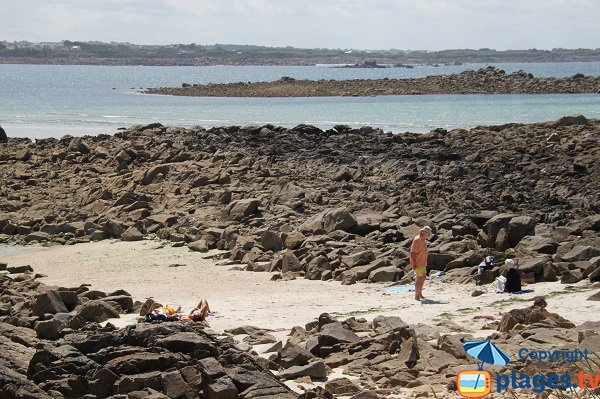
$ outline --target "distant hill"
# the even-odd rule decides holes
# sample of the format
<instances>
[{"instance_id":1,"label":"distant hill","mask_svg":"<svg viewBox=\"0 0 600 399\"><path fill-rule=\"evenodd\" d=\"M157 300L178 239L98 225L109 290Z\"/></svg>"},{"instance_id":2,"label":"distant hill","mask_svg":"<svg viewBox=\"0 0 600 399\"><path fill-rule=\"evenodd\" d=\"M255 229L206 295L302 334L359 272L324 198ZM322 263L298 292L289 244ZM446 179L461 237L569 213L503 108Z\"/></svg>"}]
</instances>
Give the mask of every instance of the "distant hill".
<instances>
[{"instance_id":1,"label":"distant hill","mask_svg":"<svg viewBox=\"0 0 600 399\"><path fill-rule=\"evenodd\" d=\"M0 41L0 63L65 64L132 65L303 65L326 64L360 64L367 61L379 64L401 65L420 64L494 63L511 62L555 62L600 61L600 49L591 49L513 50L497 51L493 49L455 49L439 51L413 50L396 50L310 49L287 47L271 47L251 45L220 44L206 45L195 44L145 45L126 43L83 42L66 40L62 42L33 43L24 41L14 42Z\"/></svg>"}]
</instances>

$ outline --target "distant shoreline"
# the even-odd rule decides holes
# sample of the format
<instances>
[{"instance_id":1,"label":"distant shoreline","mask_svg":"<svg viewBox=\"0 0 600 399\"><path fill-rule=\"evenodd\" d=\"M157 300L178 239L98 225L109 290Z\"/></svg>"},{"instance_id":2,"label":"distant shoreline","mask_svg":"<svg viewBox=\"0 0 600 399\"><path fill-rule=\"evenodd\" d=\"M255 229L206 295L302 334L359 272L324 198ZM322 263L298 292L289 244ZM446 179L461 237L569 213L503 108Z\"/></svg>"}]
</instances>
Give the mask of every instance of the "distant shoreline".
<instances>
[{"instance_id":1,"label":"distant shoreline","mask_svg":"<svg viewBox=\"0 0 600 399\"><path fill-rule=\"evenodd\" d=\"M547 94L600 93L600 77L580 74L563 78L536 78L532 74L521 71L508 74L502 70L491 66L477 71L469 70L456 74L431 76L407 79L388 79L322 80L298 80L288 77L283 77L276 81L246 83L242 82L223 84L195 84L183 83L181 87L171 87L149 88L141 92L148 94L209 97L297 97L366 96L442 94Z\"/></svg>"}]
</instances>

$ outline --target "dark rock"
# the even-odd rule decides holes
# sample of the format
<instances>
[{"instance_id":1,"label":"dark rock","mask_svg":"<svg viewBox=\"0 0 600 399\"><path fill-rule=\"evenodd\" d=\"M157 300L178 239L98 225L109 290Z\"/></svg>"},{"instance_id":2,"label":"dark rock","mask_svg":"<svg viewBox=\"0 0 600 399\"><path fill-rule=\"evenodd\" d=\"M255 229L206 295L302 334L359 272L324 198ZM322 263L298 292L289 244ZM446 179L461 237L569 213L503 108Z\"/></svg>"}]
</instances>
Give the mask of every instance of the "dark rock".
<instances>
[{"instance_id":1,"label":"dark rock","mask_svg":"<svg viewBox=\"0 0 600 399\"><path fill-rule=\"evenodd\" d=\"M317 380L325 380L327 377L327 373L325 365L323 361L319 360L305 365L299 366L293 366L279 373L279 377L284 379L289 380L304 376L307 376Z\"/></svg>"},{"instance_id":2,"label":"dark rock","mask_svg":"<svg viewBox=\"0 0 600 399\"><path fill-rule=\"evenodd\" d=\"M60 332L66 327L69 321L72 316L67 313L56 313L53 318L49 320L45 320L36 322L34 328L37 334L38 338L44 339L55 340L61 337Z\"/></svg>"},{"instance_id":3,"label":"dark rock","mask_svg":"<svg viewBox=\"0 0 600 399\"><path fill-rule=\"evenodd\" d=\"M150 372L130 375L126 375L120 378L114 384L114 392L118 394L125 394L147 388L151 388L162 392L162 373L159 371L152 371Z\"/></svg>"},{"instance_id":4,"label":"dark rock","mask_svg":"<svg viewBox=\"0 0 600 399\"><path fill-rule=\"evenodd\" d=\"M206 241L202 239L201 239L188 244L188 248L193 251L200 252L208 252L209 249Z\"/></svg>"},{"instance_id":5,"label":"dark rock","mask_svg":"<svg viewBox=\"0 0 600 399\"><path fill-rule=\"evenodd\" d=\"M353 332L349 330L344 328L338 324L328 324L323 327L320 332L318 336L318 341L320 346L333 346L337 344L344 343L353 343L359 341L360 338Z\"/></svg>"},{"instance_id":6,"label":"dark rock","mask_svg":"<svg viewBox=\"0 0 600 399\"><path fill-rule=\"evenodd\" d=\"M68 147L67 148L67 152L79 152L83 154L88 154L90 151L89 146L85 143L84 143L80 137L76 137L71 140L71 141Z\"/></svg>"},{"instance_id":7,"label":"dark rock","mask_svg":"<svg viewBox=\"0 0 600 399\"><path fill-rule=\"evenodd\" d=\"M571 270L565 271L562 275L561 280L561 284L574 284L580 281L584 278L582 272L578 269L574 269L576 270Z\"/></svg>"},{"instance_id":8,"label":"dark rock","mask_svg":"<svg viewBox=\"0 0 600 399\"><path fill-rule=\"evenodd\" d=\"M567 254L561 255L561 259L566 262L573 262L580 261L589 260L595 257L600 256L600 249L590 246L586 246L578 245L574 247Z\"/></svg>"},{"instance_id":9,"label":"dark rock","mask_svg":"<svg viewBox=\"0 0 600 399\"><path fill-rule=\"evenodd\" d=\"M8 138L6 133L4 129L0 126L0 143L6 143L8 142Z\"/></svg>"},{"instance_id":10,"label":"dark rock","mask_svg":"<svg viewBox=\"0 0 600 399\"><path fill-rule=\"evenodd\" d=\"M328 260L325 256L320 255L309 262L306 268L306 278L313 280L317 280L321 279L323 272L327 270L331 270L331 266Z\"/></svg>"},{"instance_id":11,"label":"dark rock","mask_svg":"<svg viewBox=\"0 0 600 399\"><path fill-rule=\"evenodd\" d=\"M281 269L282 273L293 272L299 272L303 270L303 266L293 252L288 250L283 253L282 258L282 262Z\"/></svg>"},{"instance_id":12,"label":"dark rock","mask_svg":"<svg viewBox=\"0 0 600 399\"><path fill-rule=\"evenodd\" d=\"M117 310L112 306L108 303L101 300L92 300L82 304L78 311L77 315L87 321L93 321L99 323L105 321L110 318L118 318L119 314Z\"/></svg>"},{"instance_id":13,"label":"dark rock","mask_svg":"<svg viewBox=\"0 0 600 399\"><path fill-rule=\"evenodd\" d=\"M206 389L207 399L238 399L238 391L235 385L231 379L227 376L223 376L209 384Z\"/></svg>"},{"instance_id":14,"label":"dark rock","mask_svg":"<svg viewBox=\"0 0 600 399\"><path fill-rule=\"evenodd\" d=\"M532 217L528 216L519 216L511 219L508 224L508 236L509 242L511 247L514 247L526 236L535 234L536 219Z\"/></svg>"},{"instance_id":15,"label":"dark rock","mask_svg":"<svg viewBox=\"0 0 600 399\"><path fill-rule=\"evenodd\" d=\"M299 366L307 364L313 357L313 355L305 349L288 341L284 347L277 354L277 356L274 362L285 368L288 368L292 366Z\"/></svg>"},{"instance_id":16,"label":"dark rock","mask_svg":"<svg viewBox=\"0 0 600 399\"><path fill-rule=\"evenodd\" d=\"M112 302L119 305L119 306L124 312L129 313L133 311L133 300L131 296L127 295L112 295L100 299L103 300L101 301Z\"/></svg>"},{"instance_id":17,"label":"dark rock","mask_svg":"<svg viewBox=\"0 0 600 399\"><path fill-rule=\"evenodd\" d=\"M375 260L375 254L370 250L360 252L351 254L352 255L345 256L341 258L342 263L346 264L348 267L352 268L358 266L365 265Z\"/></svg>"},{"instance_id":18,"label":"dark rock","mask_svg":"<svg viewBox=\"0 0 600 399\"><path fill-rule=\"evenodd\" d=\"M174 352L203 354L203 357L210 356L218 356L218 351L213 342L195 333L189 332L180 332L160 339L156 341L156 345L166 348Z\"/></svg>"},{"instance_id":19,"label":"dark rock","mask_svg":"<svg viewBox=\"0 0 600 399\"><path fill-rule=\"evenodd\" d=\"M344 378L336 378L328 381L325 385L325 389L335 395L341 395L343 396L355 394L361 391L360 387L355 384L347 378L343 377Z\"/></svg>"},{"instance_id":20,"label":"dark rock","mask_svg":"<svg viewBox=\"0 0 600 399\"><path fill-rule=\"evenodd\" d=\"M389 266L385 267L379 268L373 271L369 274L368 281L373 283L380 282L393 282L398 274L398 271L395 266Z\"/></svg>"},{"instance_id":21,"label":"dark rock","mask_svg":"<svg viewBox=\"0 0 600 399\"><path fill-rule=\"evenodd\" d=\"M123 241L139 241L143 240L143 234L139 231L137 227L133 226L130 226L126 231L121 234L121 237Z\"/></svg>"},{"instance_id":22,"label":"dark rock","mask_svg":"<svg viewBox=\"0 0 600 399\"><path fill-rule=\"evenodd\" d=\"M58 291L54 290L49 290L37 296L32 308L32 314L35 316L41 316L45 314L49 314L64 313L68 312L68 311Z\"/></svg>"},{"instance_id":23,"label":"dark rock","mask_svg":"<svg viewBox=\"0 0 600 399\"><path fill-rule=\"evenodd\" d=\"M600 291L598 291L587 299L587 300L592 301L600 301Z\"/></svg>"},{"instance_id":24,"label":"dark rock","mask_svg":"<svg viewBox=\"0 0 600 399\"><path fill-rule=\"evenodd\" d=\"M262 204L261 200L256 198L251 198L247 199L244 199L232 202L227 210L226 215L229 219L239 221L258 213L259 208Z\"/></svg>"},{"instance_id":25,"label":"dark rock","mask_svg":"<svg viewBox=\"0 0 600 399\"><path fill-rule=\"evenodd\" d=\"M259 239L260 244L261 244L265 251L271 250L275 252L280 251L283 246L282 240L276 232L270 230L266 230L268 231L263 232Z\"/></svg>"},{"instance_id":26,"label":"dark rock","mask_svg":"<svg viewBox=\"0 0 600 399\"><path fill-rule=\"evenodd\" d=\"M573 323L561 317L560 315L549 312L541 306L534 305L523 309L513 309L504 314L497 331L504 332L510 332L516 324L528 325L536 323L543 324L551 327L570 328L576 327Z\"/></svg>"}]
</instances>

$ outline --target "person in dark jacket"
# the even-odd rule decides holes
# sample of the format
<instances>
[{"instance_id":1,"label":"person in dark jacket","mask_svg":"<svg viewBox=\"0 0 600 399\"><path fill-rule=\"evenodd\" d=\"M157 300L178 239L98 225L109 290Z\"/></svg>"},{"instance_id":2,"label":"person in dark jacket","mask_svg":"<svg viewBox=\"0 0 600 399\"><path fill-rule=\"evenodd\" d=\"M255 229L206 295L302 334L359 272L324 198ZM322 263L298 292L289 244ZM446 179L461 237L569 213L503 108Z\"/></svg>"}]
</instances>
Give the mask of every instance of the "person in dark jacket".
<instances>
[{"instance_id":1,"label":"person in dark jacket","mask_svg":"<svg viewBox=\"0 0 600 399\"><path fill-rule=\"evenodd\" d=\"M508 268L508 271L506 277L505 292L509 292L509 293L521 291L522 290L521 277L519 271L516 269L514 259L506 259L505 264Z\"/></svg>"}]
</instances>

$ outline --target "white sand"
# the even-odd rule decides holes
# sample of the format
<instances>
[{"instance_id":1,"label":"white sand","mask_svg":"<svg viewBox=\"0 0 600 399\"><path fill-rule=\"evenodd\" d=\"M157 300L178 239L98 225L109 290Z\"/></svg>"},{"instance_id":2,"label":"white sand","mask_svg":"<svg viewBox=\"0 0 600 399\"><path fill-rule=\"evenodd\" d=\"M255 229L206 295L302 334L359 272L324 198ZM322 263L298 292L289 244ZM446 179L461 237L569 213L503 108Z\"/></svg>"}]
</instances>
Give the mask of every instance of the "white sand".
<instances>
[{"instance_id":1,"label":"white sand","mask_svg":"<svg viewBox=\"0 0 600 399\"><path fill-rule=\"evenodd\" d=\"M92 288L108 292L118 289L124 289L132 294L135 300L143 301L149 296L164 304L179 305L185 310L190 310L201 296L205 296L217 315L209 323L216 332L242 325L252 325L264 328L287 329L297 325L303 326L325 311L341 318L353 316L371 319L379 314L399 316L406 322L434 324L441 320L448 319L475 330L484 324L484 320L473 320L474 315L493 315L511 308L529 306L530 302L515 302L544 294L563 291L566 286L559 283L543 283L527 286L535 290L533 294L515 295L488 293L475 298L470 295L475 285L459 285L427 280L424 295L436 302L431 304L423 304L414 300L414 293L385 293L383 284L359 284L344 286L335 281L311 281L301 278L291 281L270 281L271 274L229 270L231 266L219 266L212 260L202 258L208 255L189 251L186 247L174 248L160 241L147 241L136 242L104 241L96 243L41 248L32 252L2 257L11 266L29 264L39 273L47 275L43 280L46 284L72 287L82 284L91 284ZM600 321L600 303L585 300L594 292L590 290L550 296L548 310L555 312L578 324L588 320ZM118 325L135 320L130 316L122 319ZM182 264L186 266L168 267L173 264ZM576 287L584 287L587 283L581 282ZM489 330L480 332L488 335Z\"/></svg>"}]
</instances>

